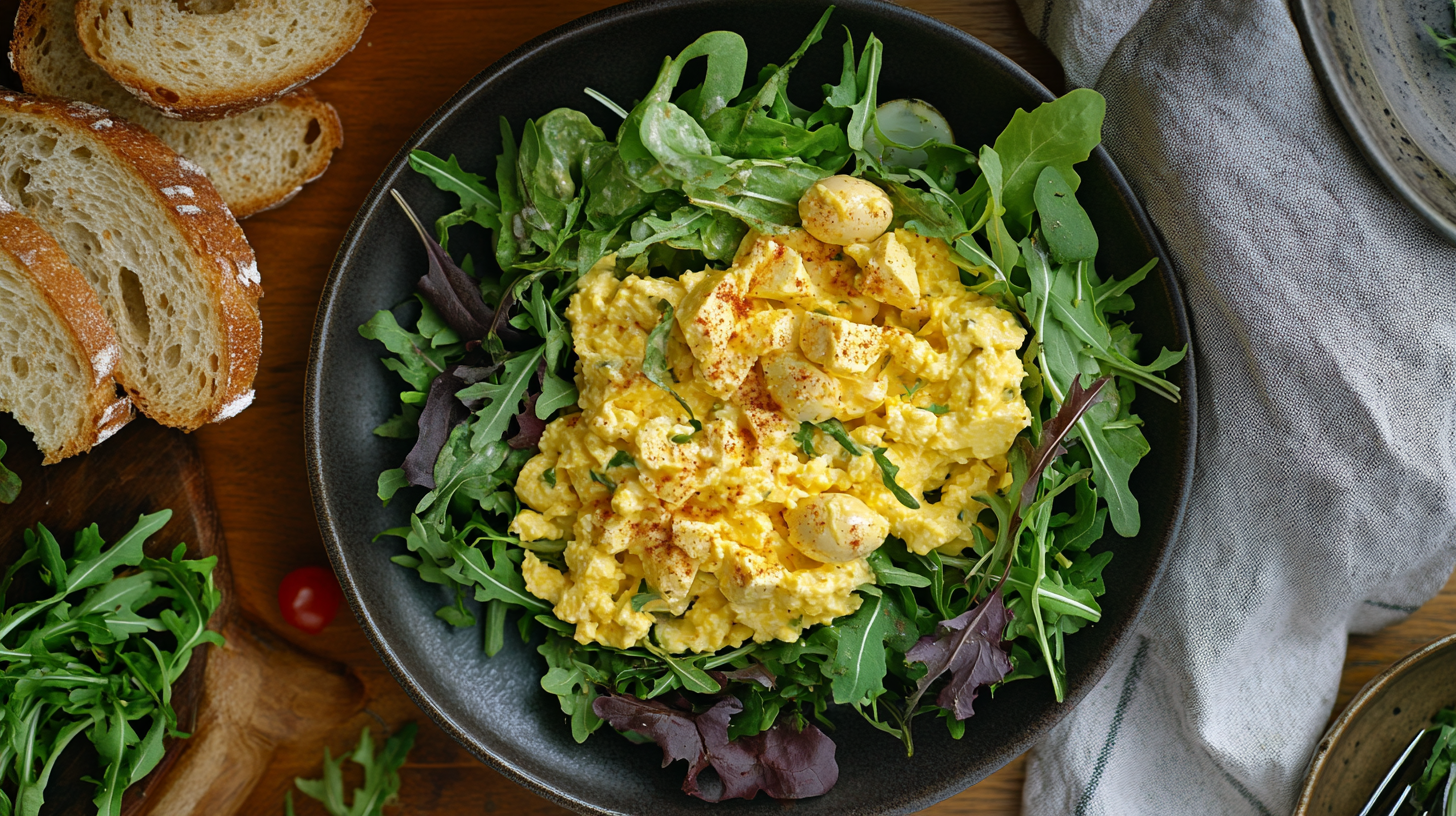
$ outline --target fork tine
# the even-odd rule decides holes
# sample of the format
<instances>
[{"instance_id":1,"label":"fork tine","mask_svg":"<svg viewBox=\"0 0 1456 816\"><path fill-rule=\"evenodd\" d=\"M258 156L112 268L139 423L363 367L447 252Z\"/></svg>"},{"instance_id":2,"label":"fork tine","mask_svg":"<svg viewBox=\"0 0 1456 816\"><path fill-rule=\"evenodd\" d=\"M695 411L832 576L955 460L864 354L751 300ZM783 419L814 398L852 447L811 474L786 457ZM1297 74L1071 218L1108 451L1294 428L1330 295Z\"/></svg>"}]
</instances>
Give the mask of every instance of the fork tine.
<instances>
[{"instance_id":1,"label":"fork tine","mask_svg":"<svg viewBox=\"0 0 1456 816\"><path fill-rule=\"evenodd\" d=\"M1426 730L1422 729L1415 736L1396 762L1391 767L1389 771L1360 812L1359 816L1389 816L1376 811L1377 806L1385 796L1388 788L1392 785L1412 755L1420 741L1426 736Z\"/></svg>"}]
</instances>

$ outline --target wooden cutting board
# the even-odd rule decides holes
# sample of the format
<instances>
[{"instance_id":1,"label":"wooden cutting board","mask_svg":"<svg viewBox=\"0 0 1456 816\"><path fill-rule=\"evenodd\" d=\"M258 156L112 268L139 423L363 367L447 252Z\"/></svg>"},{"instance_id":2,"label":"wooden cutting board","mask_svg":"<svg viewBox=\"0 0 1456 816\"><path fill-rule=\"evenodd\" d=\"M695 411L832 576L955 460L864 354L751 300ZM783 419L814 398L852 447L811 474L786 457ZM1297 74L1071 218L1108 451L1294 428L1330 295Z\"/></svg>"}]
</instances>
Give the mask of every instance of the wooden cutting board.
<instances>
[{"instance_id":1,"label":"wooden cutting board","mask_svg":"<svg viewBox=\"0 0 1456 816\"><path fill-rule=\"evenodd\" d=\"M12 562L23 551L23 530L43 523L67 550L74 532L94 522L109 543L129 530L140 515L171 508L172 520L146 543L148 556L166 556L179 541L187 544L188 558L216 556L219 560L212 576L224 599L210 624L227 638L225 647L199 649L173 693L181 730L196 734L191 740L169 740L164 762L142 782L130 789L122 807L124 816L203 814L223 816L237 812L281 750L317 754L347 725L357 735L354 719L364 708L364 685L348 668L299 651L241 613L237 605L225 543L200 458L190 437L140 419L91 453L45 468L27 432L8 416L0 415L0 438L10 448L4 463L21 477L24 486L16 503L0 510L0 565ZM76 750L68 751L48 787L48 813L94 814L92 786L81 778L97 775L93 752L78 741Z\"/></svg>"}]
</instances>

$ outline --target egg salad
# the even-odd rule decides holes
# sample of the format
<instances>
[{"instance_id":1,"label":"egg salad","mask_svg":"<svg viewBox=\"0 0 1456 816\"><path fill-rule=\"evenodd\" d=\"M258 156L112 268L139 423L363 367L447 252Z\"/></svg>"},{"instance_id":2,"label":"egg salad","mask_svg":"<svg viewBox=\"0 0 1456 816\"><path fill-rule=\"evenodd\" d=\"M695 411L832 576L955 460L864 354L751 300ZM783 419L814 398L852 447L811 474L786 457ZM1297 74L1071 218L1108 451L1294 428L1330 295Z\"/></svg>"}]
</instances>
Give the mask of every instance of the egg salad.
<instances>
[{"instance_id":1,"label":"egg salad","mask_svg":"<svg viewBox=\"0 0 1456 816\"><path fill-rule=\"evenodd\" d=\"M1023 328L1013 314L965 288L945 242L890 227L892 204L878 186L846 175L815 183L798 203L804 228L770 235L750 230L729 267L666 277L620 276L610 256L582 277L565 313L575 351L579 410L551 421L514 487L523 507L509 527L522 542L565 541L558 559L526 551L521 568L527 590L575 628L575 641L628 649L649 638L667 652L712 652L749 641L796 640L806 629L854 612L862 602L855 589L875 579L865 557L894 535L912 552L956 555L972 544L979 497L1010 485L1006 454L1031 417L1021 393ZM654 329L670 318L665 350L671 389L654 384L643 369Z\"/></svg>"}]
</instances>

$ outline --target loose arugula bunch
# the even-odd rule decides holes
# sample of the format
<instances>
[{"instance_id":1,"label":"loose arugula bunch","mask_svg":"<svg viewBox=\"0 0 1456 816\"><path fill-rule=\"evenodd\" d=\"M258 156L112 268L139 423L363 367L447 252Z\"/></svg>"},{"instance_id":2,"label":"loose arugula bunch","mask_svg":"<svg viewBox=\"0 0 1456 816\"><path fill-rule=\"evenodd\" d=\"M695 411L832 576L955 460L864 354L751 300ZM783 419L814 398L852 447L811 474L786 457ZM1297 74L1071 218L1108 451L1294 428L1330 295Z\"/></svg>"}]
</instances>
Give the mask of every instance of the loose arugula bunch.
<instances>
[{"instance_id":1,"label":"loose arugula bunch","mask_svg":"<svg viewBox=\"0 0 1456 816\"><path fill-rule=\"evenodd\" d=\"M221 636L205 627L222 600L210 577L217 558L184 559L185 545L179 544L168 558L148 558L143 555L143 542L171 519L170 509L141 516L135 528L107 547L94 524L76 533L70 557L63 556L57 540L42 524L25 533L25 551L0 580L0 608L15 579L36 576L32 582L45 590L38 599L15 603L0 614L0 697L4 698L0 735L0 816L36 816L41 810L49 777L64 749L82 734L93 743L103 768L94 799L101 816L119 814L124 791L151 771L163 756L165 736L182 737L172 703L172 686L187 668L193 651L205 643L223 644Z\"/></svg>"},{"instance_id":2,"label":"loose arugula bunch","mask_svg":"<svg viewBox=\"0 0 1456 816\"><path fill-rule=\"evenodd\" d=\"M400 786L399 768L403 766L413 745L417 729L415 723L408 723L387 739L377 754L368 726L362 730L358 746L350 754L334 759L326 746L324 754L323 777L319 779L295 778L295 784L302 793L320 802L331 816L382 816L383 808L396 800ZM363 786L355 789L351 803L345 799L343 763L345 758L362 767L364 775ZM285 816L295 816L291 790L285 796Z\"/></svg>"},{"instance_id":3,"label":"loose arugula bunch","mask_svg":"<svg viewBox=\"0 0 1456 816\"><path fill-rule=\"evenodd\" d=\"M782 66L766 65L746 88L747 47L736 33L711 31L665 63L647 95L628 111L590 88L585 91L623 121L610 140L581 112L561 108L524 124L519 142L506 122L493 182L420 150L410 165L459 199L460 208L436 220L434 237L411 214L431 262L414 302L378 314L360 329L394 353L383 362L409 383L400 412L375 433L417 440L403 466L380 475L379 496L387 502L407 484L427 489L404 526L381 534L404 538L410 553L393 559L453 596L436 614L458 627L476 623L468 598L483 603L485 652L502 648L508 610L516 609L522 638L544 629L545 690L557 696L578 742L607 722L633 740L656 740L668 761L689 761L685 792L714 801L758 792L789 798L826 792L837 776L826 713L831 704L847 705L913 750L912 719L933 713L959 738L981 688L1046 675L1058 700L1065 694L1065 637L1100 619L1101 573L1112 553L1091 553L1109 521L1120 535L1135 536L1141 522L1129 475L1149 449L1132 406L1137 387L1174 400L1179 390L1161 375L1185 354L1166 350L1150 363L1140 361L1137 334L1117 316L1134 308L1128 290L1146 277L1153 262L1119 282L1096 272L1097 235L1074 194L1081 180L1074 169L1098 145L1105 101L1083 89L1014 117L993 145L973 151L929 137L916 144L897 144L876 125L882 45L872 34L858 53L847 34L839 82L825 86L817 109L800 108L786 97L790 70L823 33L828 12ZM650 641L626 650L574 642L574 629L527 591L518 568L526 549L561 568L565 541L522 542L502 531L519 508L512 486L548 420L574 409L573 358L564 310L580 276L611 253L621 274L669 274L727 264L749 227L772 234L798 228L797 200L815 181L843 171L881 185L895 205L894 225L947 241L964 284L1016 314L1031 332L1022 356L1032 425L1007 456L1014 482L1006 491L981 498L987 509L968 523L977 543L963 555L912 554L894 537L869 558L877 582L860 588L860 610L791 642L753 643L717 654L671 655ZM861 450L834 420L801 427L795 441L812 457L817 432L879 465L885 485L909 508L940 498L903 491L882 449ZM446 250L451 229L470 222L492 232L496 270L476 276L470 256L457 267ZM648 339L644 375L672 394L664 347L674 319L669 305ZM705 60L703 84L678 90L685 65ZM721 793L700 790L697 773L712 765L723 781ZM644 584L631 602L650 612L657 594ZM614 486L613 461L596 480Z\"/></svg>"}]
</instances>

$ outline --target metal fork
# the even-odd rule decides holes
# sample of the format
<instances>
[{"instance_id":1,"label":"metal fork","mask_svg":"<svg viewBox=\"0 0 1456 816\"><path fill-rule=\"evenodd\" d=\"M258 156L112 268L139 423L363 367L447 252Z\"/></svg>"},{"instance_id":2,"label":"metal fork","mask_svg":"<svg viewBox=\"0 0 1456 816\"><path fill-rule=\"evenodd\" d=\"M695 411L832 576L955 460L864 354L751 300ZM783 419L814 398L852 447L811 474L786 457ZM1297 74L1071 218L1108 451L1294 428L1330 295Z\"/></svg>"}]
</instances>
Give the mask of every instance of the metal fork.
<instances>
[{"instance_id":1,"label":"metal fork","mask_svg":"<svg viewBox=\"0 0 1456 816\"><path fill-rule=\"evenodd\" d=\"M1424 758L1428 755L1436 740L1436 732L1422 729L1414 737L1367 802L1358 816L1400 816L1400 809L1407 799L1414 782L1418 779L1425 762ZM1443 808L1439 816L1446 816ZM1448 795L1451 787L1448 780Z\"/></svg>"}]
</instances>

